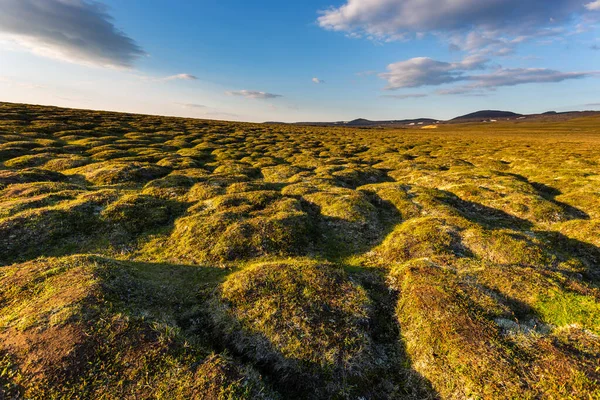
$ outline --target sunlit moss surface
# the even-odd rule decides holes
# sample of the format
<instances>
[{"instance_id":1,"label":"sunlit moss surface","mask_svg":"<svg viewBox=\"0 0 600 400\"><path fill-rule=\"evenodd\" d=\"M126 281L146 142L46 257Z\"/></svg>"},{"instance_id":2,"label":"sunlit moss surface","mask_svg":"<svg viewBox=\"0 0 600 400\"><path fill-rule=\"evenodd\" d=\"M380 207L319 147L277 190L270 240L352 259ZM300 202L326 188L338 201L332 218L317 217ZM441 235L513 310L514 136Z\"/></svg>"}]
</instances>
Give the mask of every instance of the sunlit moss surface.
<instances>
[{"instance_id":1,"label":"sunlit moss surface","mask_svg":"<svg viewBox=\"0 0 600 400\"><path fill-rule=\"evenodd\" d=\"M326 128L222 122L85 111L0 103L0 399L192 399L362 399L529 399L600 399L600 118L442 125L435 129Z\"/></svg>"}]
</instances>

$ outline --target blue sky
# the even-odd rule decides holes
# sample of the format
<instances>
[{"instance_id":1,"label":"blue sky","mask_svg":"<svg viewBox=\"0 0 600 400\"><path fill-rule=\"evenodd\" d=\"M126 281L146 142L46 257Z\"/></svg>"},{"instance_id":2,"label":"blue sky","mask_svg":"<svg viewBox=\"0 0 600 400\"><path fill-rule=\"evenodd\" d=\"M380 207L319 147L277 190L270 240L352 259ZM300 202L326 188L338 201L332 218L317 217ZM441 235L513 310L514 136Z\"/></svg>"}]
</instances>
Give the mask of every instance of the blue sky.
<instances>
[{"instance_id":1,"label":"blue sky","mask_svg":"<svg viewBox=\"0 0 600 400\"><path fill-rule=\"evenodd\" d=\"M599 34L600 0L405 0L306 0L301 2L220 0L177 2L162 0L0 0L0 101L8 101L205 118L252 121L302 121L428 117L444 119L480 109L503 109L529 113L551 110L600 109L600 38Z\"/></svg>"}]
</instances>

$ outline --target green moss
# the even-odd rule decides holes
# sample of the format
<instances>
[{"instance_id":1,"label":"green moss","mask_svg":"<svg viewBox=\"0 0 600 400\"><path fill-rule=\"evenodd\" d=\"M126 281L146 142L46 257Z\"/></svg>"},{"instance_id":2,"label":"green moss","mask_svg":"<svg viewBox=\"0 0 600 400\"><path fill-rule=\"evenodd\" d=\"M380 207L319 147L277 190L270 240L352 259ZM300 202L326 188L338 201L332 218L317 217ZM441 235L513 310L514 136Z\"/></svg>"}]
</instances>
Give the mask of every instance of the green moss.
<instances>
[{"instance_id":1,"label":"green moss","mask_svg":"<svg viewBox=\"0 0 600 400\"><path fill-rule=\"evenodd\" d=\"M194 184L196 180L188 176L171 174L165 177L151 181L145 185L141 193L167 199L176 199L185 195Z\"/></svg>"},{"instance_id":2,"label":"green moss","mask_svg":"<svg viewBox=\"0 0 600 400\"><path fill-rule=\"evenodd\" d=\"M76 168L87 164L91 162L89 158L81 156L73 155L69 155L51 159L44 164L42 168L53 171L63 171L69 169Z\"/></svg>"},{"instance_id":3,"label":"green moss","mask_svg":"<svg viewBox=\"0 0 600 400\"><path fill-rule=\"evenodd\" d=\"M32 182L34 183L12 184L0 192L0 198L8 200L19 198L30 198L46 194L57 193L67 191L72 191L83 190L85 189L78 185L60 182Z\"/></svg>"},{"instance_id":4,"label":"green moss","mask_svg":"<svg viewBox=\"0 0 600 400\"><path fill-rule=\"evenodd\" d=\"M552 291L550 294L544 295L536 302L535 309L546 322L561 327L576 324L597 334L600 334L600 304L594 296L587 296L576 293L560 291Z\"/></svg>"},{"instance_id":5,"label":"green moss","mask_svg":"<svg viewBox=\"0 0 600 400\"><path fill-rule=\"evenodd\" d=\"M499 264L513 264L539 266L549 265L553 263L553 257L545 252L541 243L533 238L515 232L507 231L491 231L471 230L465 232L463 236L465 245L477 256Z\"/></svg>"},{"instance_id":6,"label":"green moss","mask_svg":"<svg viewBox=\"0 0 600 400\"><path fill-rule=\"evenodd\" d=\"M214 303L217 328L234 347L258 362L269 362L276 369L285 384L304 387L303 398L333 396L339 395L352 388L352 382L361 376L369 374L369 369L374 367L373 355L368 351L372 341L366 329L369 312L369 300L364 290L350 282L343 271L330 264L301 259L257 264L251 266L229 277L222 287L220 294L222 303Z\"/></svg>"},{"instance_id":7,"label":"green moss","mask_svg":"<svg viewBox=\"0 0 600 400\"><path fill-rule=\"evenodd\" d=\"M391 203L401 215L402 219L407 219L419 216L420 214L420 210L417 204L412 201L412 196L409 195L410 186L397 183L381 183L379 184L371 184L360 187L356 189L368 193L375 193L382 200Z\"/></svg>"},{"instance_id":8,"label":"green moss","mask_svg":"<svg viewBox=\"0 0 600 400\"><path fill-rule=\"evenodd\" d=\"M309 216L298 201L294 199L281 199L265 208L275 195L268 192L252 192L240 194L216 197L208 203L199 205L196 213L177 220L173 232L164 245L166 249L158 252L152 251L153 257L162 256L173 257L178 260L202 264L207 263L212 264L272 255L304 254L310 247L310 233L312 226ZM151 243L150 248L155 247Z\"/></svg>"},{"instance_id":9,"label":"green moss","mask_svg":"<svg viewBox=\"0 0 600 400\"><path fill-rule=\"evenodd\" d=\"M23 168L38 167L44 164L51 159L52 159L53 155L49 153L42 153L44 154L26 155L10 159L10 160L4 162L5 167L14 168L12 169Z\"/></svg>"},{"instance_id":10,"label":"green moss","mask_svg":"<svg viewBox=\"0 0 600 400\"><path fill-rule=\"evenodd\" d=\"M469 301L460 287L455 274L440 268L428 261L413 261L391 271L391 278L400 294L397 310L397 314L408 353L417 369L422 374L430 381L442 397L447 398L473 397L478 398L496 398L508 395L509 398L521 392L521 384L519 374L514 368L507 350L500 341L497 329L493 323L485 318Z\"/></svg>"},{"instance_id":11,"label":"green moss","mask_svg":"<svg viewBox=\"0 0 600 400\"><path fill-rule=\"evenodd\" d=\"M273 183L282 182L286 182L290 178L300 172L300 168L288 165L275 165L262 168L261 172L266 182L275 182Z\"/></svg>"},{"instance_id":12,"label":"green moss","mask_svg":"<svg viewBox=\"0 0 600 400\"><path fill-rule=\"evenodd\" d=\"M146 195L133 194L124 196L104 209L100 215L101 219L117 228L133 234L138 233L160 226L164 225L172 221L177 211L177 204L166 200Z\"/></svg>"},{"instance_id":13,"label":"green moss","mask_svg":"<svg viewBox=\"0 0 600 400\"><path fill-rule=\"evenodd\" d=\"M252 178L256 177L260 175L260 170L249 165L241 163L233 162L224 163L217 167L213 172L217 174L238 175L243 175Z\"/></svg>"},{"instance_id":14,"label":"green moss","mask_svg":"<svg viewBox=\"0 0 600 400\"><path fill-rule=\"evenodd\" d=\"M87 180L96 185L109 185L123 183L129 183L140 184L168 175L171 169L147 163L133 162L128 163L113 161L107 162L99 163L87 165L79 168L68 170L68 174L79 174L84 176Z\"/></svg>"},{"instance_id":15,"label":"green moss","mask_svg":"<svg viewBox=\"0 0 600 400\"><path fill-rule=\"evenodd\" d=\"M194 168L200 165L193 159L189 157L184 157L180 156L178 157L172 156L170 157L164 158L157 162L157 165L167 167L174 169L179 169Z\"/></svg>"},{"instance_id":16,"label":"green moss","mask_svg":"<svg viewBox=\"0 0 600 400\"><path fill-rule=\"evenodd\" d=\"M102 161L113 160L127 157L133 155L129 152L124 150L108 149L101 151L96 151L91 155L91 159L95 161Z\"/></svg>"},{"instance_id":17,"label":"green moss","mask_svg":"<svg viewBox=\"0 0 600 400\"><path fill-rule=\"evenodd\" d=\"M187 194L187 199L190 201L200 201L207 200L225 193L225 185L218 183L214 183L202 182L196 184L191 188Z\"/></svg>"},{"instance_id":18,"label":"green moss","mask_svg":"<svg viewBox=\"0 0 600 400\"><path fill-rule=\"evenodd\" d=\"M401 224L387 237L383 243L372 251L371 259L381 265L386 265L408 261L414 258L428 258L440 260L463 255L464 253L458 233L454 227L443 220L429 217L410 219Z\"/></svg>"},{"instance_id":19,"label":"green moss","mask_svg":"<svg viewBox=\"0 0 600 400\"><path fill-rule=\"evenodd\" d=\"M114 199L114 193L95 193L87 196L83 195L78 199L68 202L64 202L58 205L44 208L28 210L0 220L0 264L5 264L11 261L42 255L56 255L85 244L85 238L89 235L96 233L101 223L99 216L102 209L106 204Z\"/></svg>"},{"instance_id":20,"label":"green moss","mask_svg":"<svg viewBox=\"0 0 600 400\"><path fill-rule=\"evenodd\" d=\"M376 220L376 210L363 193L350 190L338 189L327 191L322 191L305 195L303 196L305 200L316 205L320 208L320 213L325 217L342 220L348 222L366 225L372 223Z\"/></svg>"},{"instance_id":21,"label":"green moss","mask_svg":"<svg viewBox=\"0 0 600 400\"><path fill-rule=\"evenodd\" d=\"M80 194L80 192L74 191L69 191L52 194L46 194L33 197L26 199L22 199L3 202L0 201L0 218L12 216L26 210L57 205L64 201L73 200Z\"/></svg>"},{"instance_id":22,"label":"green moss","mask_svg":"<svg viewBox=\"0 0 600 400\"><path fill-rule=\"evenodd\" d=\"M66 176L57 172L33 168L31 169L24 169L17 172L13 171L0 171L0 189L4 189L8 185L19 183L42 182L63 182L67 180Z\"/></svg>"},{"instance_id":23,"label":"green moss","mask_svg":"<svg viewBox=\"0 0 600 400\"><path fill-rule=\"evenodd\" d=\"M147 397L160 398L274 398L278 397L264 384L258 372L223 355L215 354L196 342L188 342L179 328L164 322L137 317L145 309L132 307L151 307L153 302L141 301L153 287L148 287L130 265L94 256L79 256L57 259L48 259L13 266L0 277L1 296L10 296L11 303L0 303L0 363L10 362L11 373L0 376L18 397L35 398L69 398L75 396L110 399ZM177 307L180 296L172 296L162 304ZM164 280L163 290L173 289ZM125 314L123 305L131 311ZM153 274L154 279L160 279L160 275Z\"/></svg>"}]
</instances>

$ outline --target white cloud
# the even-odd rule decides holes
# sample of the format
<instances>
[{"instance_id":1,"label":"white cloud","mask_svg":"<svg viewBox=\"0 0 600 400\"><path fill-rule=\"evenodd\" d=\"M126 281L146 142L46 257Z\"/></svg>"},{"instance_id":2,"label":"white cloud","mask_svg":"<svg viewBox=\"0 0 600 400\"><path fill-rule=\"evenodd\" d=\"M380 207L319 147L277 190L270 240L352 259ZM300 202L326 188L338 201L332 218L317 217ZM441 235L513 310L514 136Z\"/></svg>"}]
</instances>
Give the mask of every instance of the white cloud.
<instances>
[{"instance_id":1,"label":"white cloud","mask_svg":"<svg viewBox=\"0 0 600 400\"><path fill-rule=\"evenodd\" d=\"M131 67L134 61L145 54L138 44L115 26L106 6L98 2L89 0L0 0L0 35L7 36L35 53L72 62L108 67L127 68Z\"/></svg>"},{"instance_id":2,"label":"white cloud","mask_svg":"<svg viewBox=\"0 0 600 400\"><path fill-rule=\"evenodd\" d=\"M462 82L463 85L439 90L435 93L446 95L466 94L473 95L483 95L487 91L492 91L499 87L514 86L532 83L550 83L583 78L598 75L598 72L564 72L542 68L507 68L497 67L485 73L474 73L474 71L486 69L487 60L477 56L470 56L459 62L449 63L423 57L411 59L391 64L387 67L388 72L379 74L379 77L387 81L386 90L392 90L430 86L437 86ZM403 96L410 98L412 94L405 95L401 94L399 98Z\"/></svg>"},{"instance_id":3,"label":"white cloud","mask_svg":"<svg viewBox=\"0 0 600 400\"><path fill-rule=\"evenodd\" d=\"M193 109L206 109L207 107L207 106L199 104L191 103L175 103L183 107Z\"/></svg>"},{"instance_id":4,"label":"white cloud","mask_svg":"<svg viewBox=\"0 0 600 400\"><path fill-rule=\"evenodd\" d=\"M489 92L466 85L464 86L460 86L447 89L441 89L434 92L439 95L459 95L473 97L479 97L488 96Z\"/></svg>"},{"instance_id":5,"label":"white cloud","mask_svg":"<svg viewBox=\"0 0 600 400\"><path fill-rule=\"evenodd\" d=\"M316 84L322 84L326 82L318 78L314 77L313 79L312 77L312 82Z\"/></svg>"},{"instance_id":6,"label":"white cloud","mask_svg":"<svg viewBox=\"0 0 600 400\"><path fill-rule=\"evenodd\" d=\"M556 34L560 31L559 27L571 21L574 15L583 15L588 10L595 9L600 0L585 5L583 0L346 0L345 4L321 12L318 23L324 29L345 32L352 37L368 37L385 41L398 39L423 38L427 33L437 35L458 48L471 51L475 49L479 50L491 46L490 53L500 49L505 53L510 53L509 47L516 45L512 40L519 37L523 40L532 36Z\"/></svg>"},{"instance_id":7,"label":"white cloud","mask_svg":"<svg viewBox=\"0 0 600 400\"><path fill-rule=\"evenodd\" d=\"M467 57L462 62L452 63L438 61L425 57L419 57L391 64L387 66L388 72L379 74L380 77L387 80L388 84L385 90L392 90L404 88L413 88L432 85L440 85L460 81L465 79L464 73L470 70L483 68L487 60L477 57Z\"/></svg>"},{"instance_id":8,"label":"white cloud","mask_svg":"<svg viewBox=\"0 0 600 400\"><path fill-rule=\"evenodd\" d=\"M427 94L423 93L406 93L408 94L390 95L383 95L380 97L399 99L406 99L423 98L428 96Z\"/></svg>"},{"instance_id":9,"label":"white cloud","mask_svg":"<svg viewBox=\"0 0 600 400\"><path fill-rule=\"evenodd\" d=\"M184 74L179 74L166 77L161 80L163 80L167 81L178 80L197 80L199 79L195 76L190 74L188 74L182 73Z\"/></svg>"},{"instance_id":10,"label":"white cloud","mask_svg":"<svg viewBox=\"0 0 600 400\"><path fill-rule=\"evenodd\" d=\"M162 83L167 82L183 80L186 81L194 81L200 79L192 74L182 73L180 74L160 77L140 74L132 74L137 78L143 81L152 82L158 82Z\"/></svg>"},{"instance_id":11,"label":"white cloud","mask_svg":"<svg viewBox=\"0 0 600 400\"><path fill-rule=\"evenodd\" d=\"M469 76L468 80L475 82L468 86L478 89L492 89L504 86L513 86L532 83L553 83L567 80L584 78L598 74L595 72L562 72L554 70L542 68L517 68L513 69L503 68L499 68L492 72L487 74Z\"/></svg>"},{"instance_id":12,"label":"white cloud","mask_svg":"<svg viewBox=\"0 0 600 400\"><path fill-rule=\"evenodd\" d=\"M586 8L591 11L600 11L600 0L596 0L585 5Z\"/></svg>"},{"instance_id":13,"label":"white cloud","mask_svg":"<svg viewBox=\"0 0 600 400\"><path fill-rule=\"evenodd\" d=\"M276 98L283 97L282 95L274 94L260 91L242 90L237 91L227 91L226 94L232 96L239 96L251 99L272 99Z\"/></svg>"}]
</instances>

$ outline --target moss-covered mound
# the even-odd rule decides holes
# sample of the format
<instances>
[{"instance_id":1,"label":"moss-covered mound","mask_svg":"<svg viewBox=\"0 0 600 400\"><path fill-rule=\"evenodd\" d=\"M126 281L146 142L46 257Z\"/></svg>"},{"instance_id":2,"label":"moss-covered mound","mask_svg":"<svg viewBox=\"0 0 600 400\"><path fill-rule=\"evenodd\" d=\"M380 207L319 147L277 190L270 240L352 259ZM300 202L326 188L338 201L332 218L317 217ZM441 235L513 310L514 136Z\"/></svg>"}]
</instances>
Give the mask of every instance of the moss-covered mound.
<instances>
[{"instance_id":1,"label":"moss-covered mound","mask_svg":"<svg viewBox=\"0 0 600 400\"><path fill-rule=\"evenodd\" d=\"M118 229L122 229L127 232L133 234L139 233L156 227L164 225L174 220L178 208L182 208L177 203L146 195L132 194L134 195L127 195L114 202L102 210L101 214L101 218Z\"/></svg>"},{"instance_id":2,"label":"moss-covered mound","mask_svg":"<svg viewBox=\"0 0 600 400\"><path fill-rule=\"evenodd\" d=\"M108 199L103 198L97 199L89 199L81 198L68 202L64 202L54 206L23 211L14 215L0 220L0 264L5 264L11 261L39 255L56 255L67 251L71 248L76 247L84 240L86 236L95 232L100 226L99 215L104 205Z\"/></svg>"},{"instance_id":3,"label":"moss-covered mound","mask_svg":"<svg viewBox=\"0 0 600 400\"><path fill-rule=\"evenodd\" d=\"M63 182L67 180L67 177L60 173L52 171L34 168L29 169L25 169L17 171L0 170L0 189L2 189L9 185L19 183L42 182Z\"/></svg>"},{"instance_id":4,"label":"moss-covered mound","mask_svg":"<svg viewBox=\"0 0 600 400\"><path fill-rule=\"evenodd\" d=\"M600 342L597 335L586 329L597 330L597 323L591 315L598 310L595 301L581 294L576 294L558 285L549 283L534 272L526 275L517 271L503 272L491 267L487 270L461 274L423 259L415 259L392 270L390 276L391 285L400 293L397 309L397 315L408 355L413 360L416 370L429 380L443 398L568 398L593 398L600 394L598 373L593 366L600 353ZM549 293L541 298L531 297L534 286L538 292ZM569 318L561 310L569 310ZM491 280L497 283L495 287L489 284ZM511 293L512 298L500 293Z\"/></svg>"},{"instance_id":5,"label":"moss-covered mound","mask_svg":"<svg viewBox=\"0 0 600 400\"><path fill-rule=\"evenodd\" d=\"M444 258L453 257L463 252L461 241L455 227L440 219L428 217L412 219L399 225L393 232L388 235L383 243L374 249L372 255L378 257L381 263L401 263L416 258Z\"/></svg>"},{"instance_id":6,"label":"moss-covered mound","mask_svg":"<svg viewBox=\"0 0 600 400\"><path fill-rule=\"evenodd\" d=\"M312 220L304 205L296 199L283 197L275 192L265 191L254 191L218 196L197 205L190 209L190 215L177 219L173 232L157 252L152 252L154 257L167 257L182 261L200 264L224 263L239 260L246 260L257 257L305 254L310 250L312 239L311 232L313 228Z\"/></svg>"},{"instance_id":7,"label":"moss-covered mound","mask_svg":"<svg viewBox=\"0 0 600 400\"><path fill-rule=\"evenodd\" d=\"M172 174L162 178L153 180L144 186L142 193L166 199L179 199L183 197L195 183L196 179L188 176L176 174Z\"/></svg>"},{"instance_id":8,"label":"moss-covered mound","mask_svg":"<svg viewBox=\"0 0 600 400\"><path fill-rule=\"evenodd\" d=\"M110 185L122 183L135 183L137 184L147 182L167 175L171 170L168 168L149 163L133 162L106 161L106 162L90 164L85 166L69 170L69 174L83 175L85 179L95 185Z\"/></svg>"},{"instance_id":9,"label":"moss-covered mound","mask_svg":"<svg viewBox=\"0 0 600 400\"><path fill-rule=\"evenodd\" d=\"M214 318L219 334L239 352L276 371L278 379L293 392L302 388L302 398L324 398L342 396L346 388L368 382L375 367L369 333L369 299L364 289L349 280L343 270L331 264L302 259L291 259L284 261L254 264L228 278L219 292L220 298L214 302Z\"/></svg>"},{"instance_id":10,"label":"moss-covered mound","mask_svg":"<svg viewBox=\"0 0 600 400\"><path fill-rule=\"evenodd\" d=\"M276 398L274 394L267 389L256 372L224 356L185 341L183 336L167 324L138 317L133 303L127 298L139 298L147 289L127 271L127 265L94 256L77 256L58 259L53 258L6 267L0 273L0 372L0 395L4 398L101 398L114 399L147 397L168 399L201 398L213 399L232 398Z\"/></svg>"}]
</instances>

